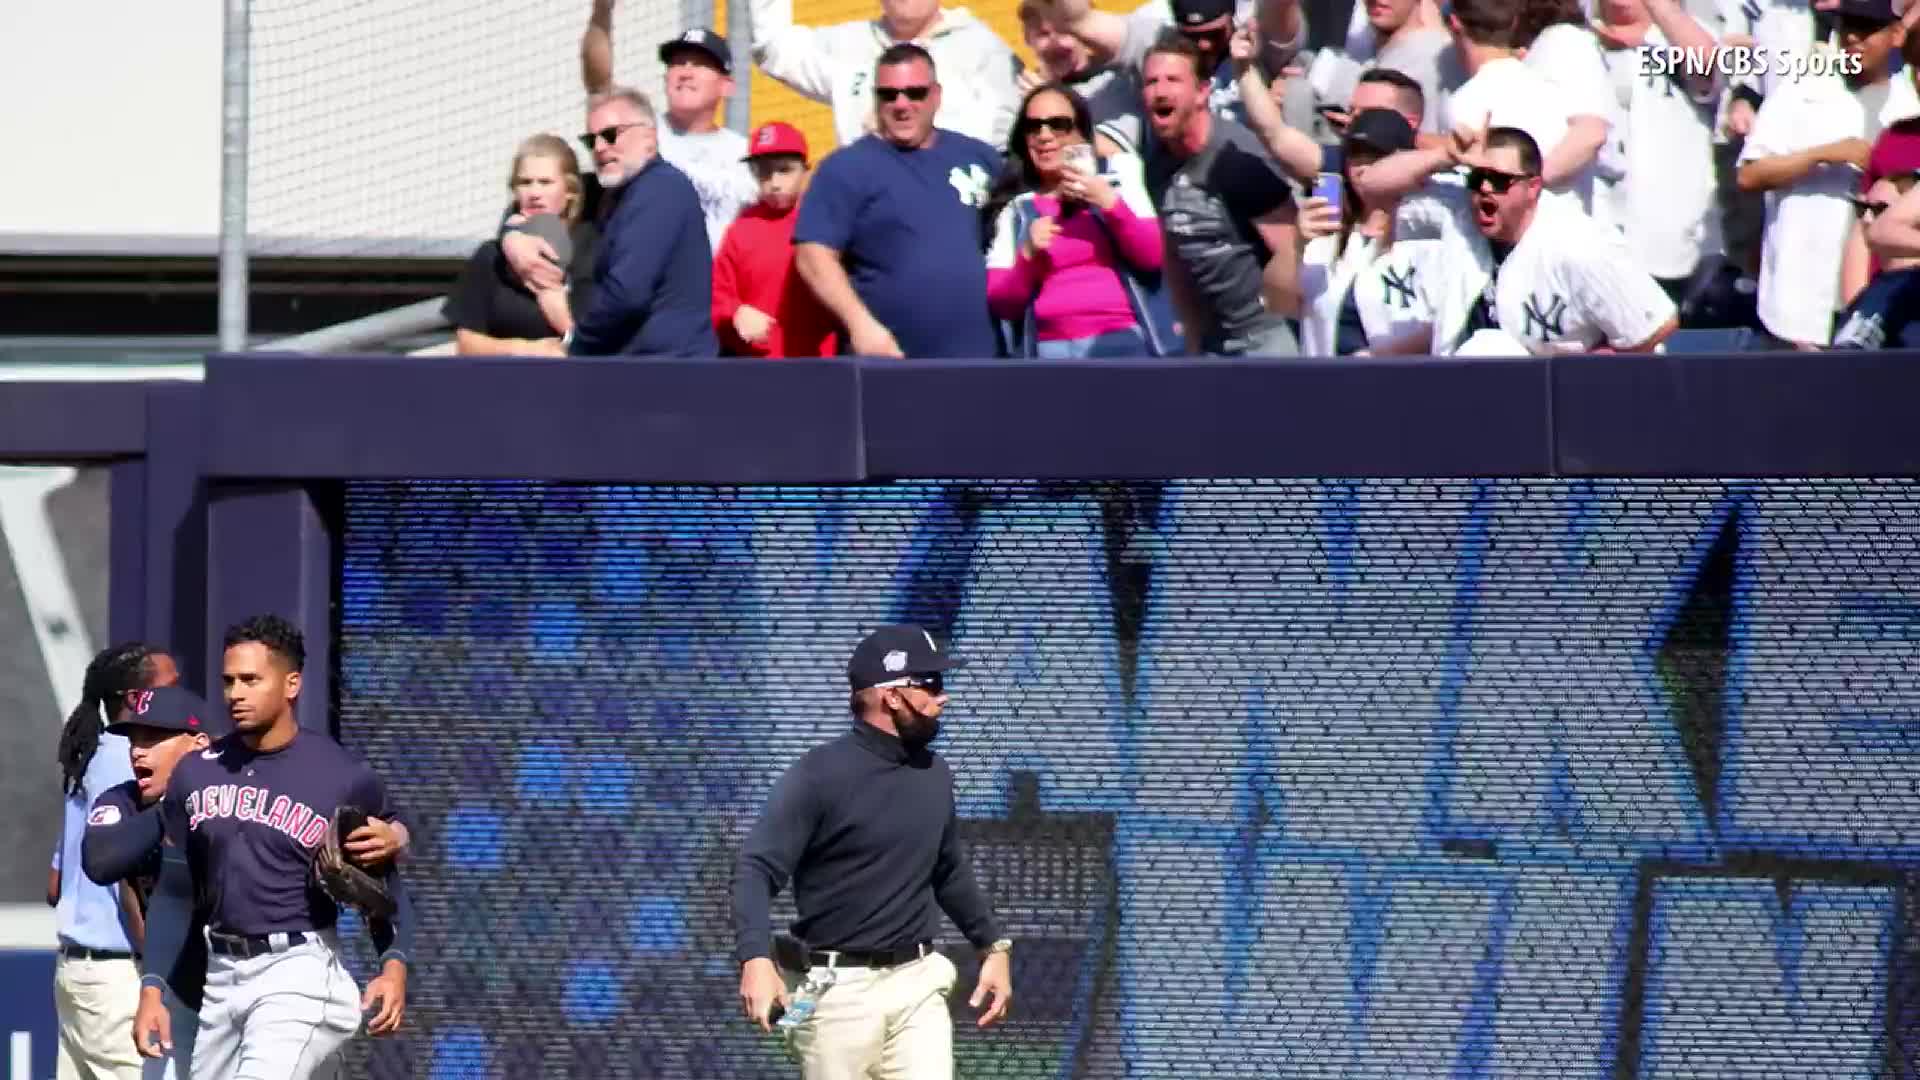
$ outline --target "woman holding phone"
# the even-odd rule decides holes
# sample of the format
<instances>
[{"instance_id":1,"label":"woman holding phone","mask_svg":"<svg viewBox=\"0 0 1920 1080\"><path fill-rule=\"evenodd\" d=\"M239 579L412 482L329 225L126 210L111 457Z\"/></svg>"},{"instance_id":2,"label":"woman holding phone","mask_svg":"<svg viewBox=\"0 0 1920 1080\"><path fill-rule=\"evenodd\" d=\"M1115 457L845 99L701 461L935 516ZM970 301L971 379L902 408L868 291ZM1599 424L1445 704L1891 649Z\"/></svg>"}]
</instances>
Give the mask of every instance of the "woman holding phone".
<instances>
[{"instance_id":1,"label":"woman holding phone","mask_svg":"<svg viewBox=\"0 0 1920 1080\"><path fill-rule=\"evenodd\" d=\"M1302 200L1299 209L1300 283L1303 293L1301 337L1303 355L1374 355L1423 353L1429 348L1432 311L1421 276L1423 264L1440 241L1394 242L1394 224L1399 200L1372 205L1357 194L1353 178L1384 156L1415 147L1416 133L1403 115L1390 109L1366 109L1351 117L1342 146L1342 172L1321 174L1314 196Z\"/></svg>"},{"instance_id":2,"label":"woman holding phone","mask_svg":"<svg viewBox=\"0 0 1920 1080\"><path fill-rule=\"evenodd\" d=\"M1009 157L1014 164L986 201L988 300L994 316L1016 326L1020 354L1046 358L1163 356L1142 278L1158 274L1162 257L1160 232L1138 157L1124 153L1101 158L1095 152L1090 111L1083 97L1065 85L1053 81L1027 93L1010 136Z\"/></svg>"}]
</instances>

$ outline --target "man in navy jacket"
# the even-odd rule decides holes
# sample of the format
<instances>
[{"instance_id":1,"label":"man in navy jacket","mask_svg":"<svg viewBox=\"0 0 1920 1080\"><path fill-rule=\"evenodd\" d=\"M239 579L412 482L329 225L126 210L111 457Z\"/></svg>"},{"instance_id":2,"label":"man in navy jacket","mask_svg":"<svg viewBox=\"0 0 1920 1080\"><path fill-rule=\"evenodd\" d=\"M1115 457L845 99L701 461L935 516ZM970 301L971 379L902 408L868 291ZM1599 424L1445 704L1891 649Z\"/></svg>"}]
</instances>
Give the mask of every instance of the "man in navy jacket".
<instances>
[{"instance_id":1,"label":"man in navy jacket","mask_svg":"<svg viewBox=\"0 0 1920 1080\"><path fill-rule=\"evenodd\" d=\"M600 203L601 247L594 271L595 297L565 341L570 355L617 355L717 356L718 344L711 322L711 248L696 188L680 170L658 157L656 116L647 95L629 88L614 88L590 100L587 133L580 137L592 153L596 176L604 193Z\"/></svg>"}]
</instances>

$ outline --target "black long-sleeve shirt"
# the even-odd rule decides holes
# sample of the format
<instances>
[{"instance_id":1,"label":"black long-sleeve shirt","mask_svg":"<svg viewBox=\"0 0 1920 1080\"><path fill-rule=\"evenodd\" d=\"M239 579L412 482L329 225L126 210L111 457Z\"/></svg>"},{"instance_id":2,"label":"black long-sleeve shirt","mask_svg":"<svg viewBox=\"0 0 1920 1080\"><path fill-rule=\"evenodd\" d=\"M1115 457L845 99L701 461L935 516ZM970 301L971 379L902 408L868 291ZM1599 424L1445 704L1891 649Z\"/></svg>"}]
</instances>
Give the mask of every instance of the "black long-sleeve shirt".
<instances>
[{"instance_id":1,"label":"black long-sleeve shirt","mask_svg":"<svg viewBox=\"0 0 1920 1080\"><path fill-rule=\"evenodd\" d=\"M1001 936L991 907L976 881L958 834L951 772L946 762L926 748L910 748L897 738L861 721L847 734L812 749L782 775L743 847L736 866L732 909L738 961L771 956L770 901L791 880L798 916L791 931L811 948L823 950L873 950L905 947L937 936L939 910L944 910L970 942L982 949Z\"/></svg>"}]
</instances>

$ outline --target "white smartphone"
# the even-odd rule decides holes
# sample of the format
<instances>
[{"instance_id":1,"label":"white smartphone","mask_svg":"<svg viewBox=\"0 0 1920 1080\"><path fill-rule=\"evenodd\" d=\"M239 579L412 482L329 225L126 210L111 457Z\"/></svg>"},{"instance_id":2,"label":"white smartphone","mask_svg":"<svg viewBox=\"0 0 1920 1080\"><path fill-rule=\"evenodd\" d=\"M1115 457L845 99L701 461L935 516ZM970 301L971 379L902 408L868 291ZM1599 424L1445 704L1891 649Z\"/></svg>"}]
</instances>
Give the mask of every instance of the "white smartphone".
<instances>
[{"instance_id":1,"label":"white smartphone","mask_svg":"<svg viewBox=\"0 0 1920 1080\"><path fill-rule=\"evenodd\" d=\"M1078 143L1066 148L1064 152L1064 164L1090 176L1097 174L1097 163L1094 148L1090 143Z\"/></svg>"}]
</instances>

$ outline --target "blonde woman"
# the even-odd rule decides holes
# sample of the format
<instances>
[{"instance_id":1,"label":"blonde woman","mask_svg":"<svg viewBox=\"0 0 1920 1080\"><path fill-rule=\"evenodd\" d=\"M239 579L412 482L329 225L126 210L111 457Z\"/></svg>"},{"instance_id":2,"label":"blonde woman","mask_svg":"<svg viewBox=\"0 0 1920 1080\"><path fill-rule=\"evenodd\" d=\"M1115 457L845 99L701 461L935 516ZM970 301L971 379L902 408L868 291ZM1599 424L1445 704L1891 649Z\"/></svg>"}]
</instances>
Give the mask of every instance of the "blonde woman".
<instances>
[{"instance_id":1,"label":"blonde woman","mask_svg":"<svg viewBox=\"0 0 1920 1080\"><path fill-rule=\"evenodd\" d=\"M560 137L543 134L526 139L515 153L507 182L515 204L509 225L544 216L554 226L550 240L567 261L567 284L560 288L537 289L511 269L496 240L482 243L469 260L444 310L455 329L456 351L462 355L566 355L560 340L573 328L573 311L585 309L597 236L591 224L582 220L582 189L578 161L572 148Z\"/></svg>"}]
</instances>

